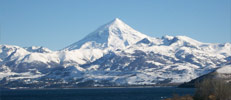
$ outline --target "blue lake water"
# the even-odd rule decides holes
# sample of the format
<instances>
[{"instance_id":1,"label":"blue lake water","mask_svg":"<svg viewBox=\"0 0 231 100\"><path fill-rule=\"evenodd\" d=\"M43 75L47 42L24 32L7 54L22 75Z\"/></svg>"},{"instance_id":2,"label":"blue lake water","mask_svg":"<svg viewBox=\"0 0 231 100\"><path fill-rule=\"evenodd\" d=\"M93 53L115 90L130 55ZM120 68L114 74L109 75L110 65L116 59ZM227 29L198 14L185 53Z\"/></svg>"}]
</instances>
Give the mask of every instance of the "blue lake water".
<instances>
[{"instance_id":1,"label":"blue lake water","mask_svg":"<svg viewBox=\"0 0 231 100\"><path fill-rule=\"evenodd\" d=\"M71 89L51 89L31 90L1 90L0 93L0 100L161 100L165 98L170 97L174 94L184 95L189 94L193 95L195 89L185 88L164 87L155 87L151 88L152 87L148 88L101 88Z\"/></svg>"}]
</instances>

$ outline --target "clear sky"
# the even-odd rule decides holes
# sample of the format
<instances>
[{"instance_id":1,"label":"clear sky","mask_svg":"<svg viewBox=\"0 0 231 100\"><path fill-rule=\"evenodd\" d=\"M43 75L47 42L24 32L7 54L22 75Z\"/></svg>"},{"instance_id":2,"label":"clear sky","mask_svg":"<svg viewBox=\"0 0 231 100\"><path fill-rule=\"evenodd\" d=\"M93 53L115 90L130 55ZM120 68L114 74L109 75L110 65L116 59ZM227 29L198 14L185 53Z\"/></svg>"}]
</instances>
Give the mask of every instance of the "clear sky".
<instances>
[{"instance_id":1,"label":"clear sky","mask_svg":"<svg viewBox=\"0 0 231 100\"><path fill-rule=\"evenodd\" d=\"M175 36L180 35L184 35L202 42L219 43L231 42L231 0L0 0L0 44L18 45L23 47L34 46L43 46L53 50L59 50L79 40L100 26L112 20L117 17L135 29L147 35L154 37L160 37L164 35L171 35Z\"/></svg>"}]
</instances>

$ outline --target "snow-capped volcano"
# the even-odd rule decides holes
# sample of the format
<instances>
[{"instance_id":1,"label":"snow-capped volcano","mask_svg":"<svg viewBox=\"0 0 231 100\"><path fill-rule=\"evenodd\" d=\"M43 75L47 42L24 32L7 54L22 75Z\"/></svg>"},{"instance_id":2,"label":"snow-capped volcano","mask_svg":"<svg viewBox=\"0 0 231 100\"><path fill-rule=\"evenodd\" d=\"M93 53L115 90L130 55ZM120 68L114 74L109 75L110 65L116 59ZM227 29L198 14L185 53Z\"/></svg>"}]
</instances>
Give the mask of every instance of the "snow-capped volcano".
<instances>
[{"instance_id":1,"label":"snow-capped volcano","mask_svg":"<svg viewBox=\"0 0 231 100\"><path fill-rule=\"evenodd\" d=\"M139 85L152 85L178 83L186 82L215 70L216 69L225 65L230 66L231 56L231 44L229 43L220 44L204 43L200 42L186 36L164 36L161 38L156 38L147 36L135 30L117 18L112 21L100 27L95 31L89 34L81 40L59 51L52 51L43 47L35 47L35 46L24 48L18 46L0 45L0 87L15 88L21 87L32 88L72 87L91 86L116 86Z\"/></svg>"},{"instance_id":2,"label":"snow-capped volcano","mask_svg":"<svg viewBox=\"0 0 231 100\"><path fill-rule=\"evenodd\" d=\"M100 27L95 31L91 33L81 40L65 48L67 50L81 49L92 48L98 48L103 49L107 48L112 49L123 49L129 45L131 45L144 38L147 37L147 36L135 30L126 24L118 18L115 18L114 20Z\"/></svg>"}]
</instances>

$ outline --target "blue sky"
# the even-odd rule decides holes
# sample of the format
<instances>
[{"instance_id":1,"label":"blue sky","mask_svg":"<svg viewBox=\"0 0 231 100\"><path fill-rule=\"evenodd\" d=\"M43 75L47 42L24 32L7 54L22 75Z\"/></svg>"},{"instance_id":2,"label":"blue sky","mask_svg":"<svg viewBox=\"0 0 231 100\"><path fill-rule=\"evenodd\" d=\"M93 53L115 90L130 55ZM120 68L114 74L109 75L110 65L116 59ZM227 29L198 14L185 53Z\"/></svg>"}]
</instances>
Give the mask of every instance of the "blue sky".
<instances>
[{"instance_id":1,"label":"blue sky","mask_svg":"<svg viewBox=\"0 0 231 100\"><path fill-rule=\"evenodd\" d=\"M231 42L231 0L0 0L0 44L16 45L24 47L33 46L42 46L47 47L52 50L59 50L81 39L89 33L93 31L100 26L112 20L117 17L135 29L147 35L154 37L160 37L164 35L184 35L203 42L220 43Z\"/></svg>"}]
</instances>

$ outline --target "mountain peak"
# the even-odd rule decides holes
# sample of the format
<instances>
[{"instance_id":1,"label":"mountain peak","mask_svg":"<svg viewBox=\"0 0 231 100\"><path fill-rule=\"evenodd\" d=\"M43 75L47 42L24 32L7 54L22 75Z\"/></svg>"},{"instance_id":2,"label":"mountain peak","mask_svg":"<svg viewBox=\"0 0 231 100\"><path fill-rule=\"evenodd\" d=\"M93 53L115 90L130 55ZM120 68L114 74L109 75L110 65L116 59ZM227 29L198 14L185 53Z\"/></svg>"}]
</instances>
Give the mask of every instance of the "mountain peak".
<instances>
[{"instance_id":1,"label":"mountain peak","mask_svg":"<svg viewBox=\"0 0 231 100\"><path fill-rule=\"evenodd\" d=\"M116 18L114 19L108 23L100 27L95 31L87 35L86 37L79 41L65 48L65 50L69 50L80 49L80 48L85 49L93 48L100 49L104 49L108 48L109 49L122 49L143 39L144 38L149 37L135 30L118 18Z\"/></svg>"},{"instance_id":2,"label":"mountain peak","mask_svg":"<svg viewBox=\"0 0 231 100\"><path fill-rule=\"evenodd\" d=\"M112 29L110 30L117 29L121 29L119 30L128 29L132 29L132 28L120 19L118 18L116 18L114 19L108 23L104 25L97 30L96 31L102 30L100 31L105 30Z\"/></svg>"},{"instance_id":3,"label":"mountain peak","mask_svg":"<svg viewBox=\"0 0 231 100\"><path fill-rule=\"evenodd\" d=\"M115 22L122 22L122 20L118 18L116 18L112 21Z\"/></svg>"},{"instance_id":4,"label":"mountain peak","mask_svg":"<svg viewBox=\"0 0 231 100\"><path fill-rule=\"evenodd\" d=\"M120 25L121 24L125 24L121 19L117 18L116 18L109 23L111 24L115 24Z\"/></svg>"}]
</instances>

